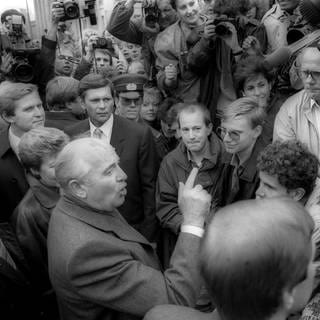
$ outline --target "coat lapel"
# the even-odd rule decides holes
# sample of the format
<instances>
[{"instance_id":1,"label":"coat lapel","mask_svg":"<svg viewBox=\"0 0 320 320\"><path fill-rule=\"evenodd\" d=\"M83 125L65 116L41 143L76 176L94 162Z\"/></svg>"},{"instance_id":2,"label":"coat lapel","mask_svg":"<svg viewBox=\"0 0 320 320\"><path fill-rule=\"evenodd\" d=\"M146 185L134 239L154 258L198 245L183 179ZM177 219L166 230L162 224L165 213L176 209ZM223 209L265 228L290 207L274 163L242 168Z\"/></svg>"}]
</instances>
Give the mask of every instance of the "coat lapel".
<instances>
[{"instance_id":1,"label":"coat lapel","mask_svg":"<svg viewBox=\"0 0 320 320\"><path fill-rule=\"evenodd\" d=\"M119 116L115 115L114 114L114 119L111 137L110 142L111 145L115 148L116 152L120 158L124 147L124 143L126 134L126 129L125 122Z\"/></svg>"}]
</instances>

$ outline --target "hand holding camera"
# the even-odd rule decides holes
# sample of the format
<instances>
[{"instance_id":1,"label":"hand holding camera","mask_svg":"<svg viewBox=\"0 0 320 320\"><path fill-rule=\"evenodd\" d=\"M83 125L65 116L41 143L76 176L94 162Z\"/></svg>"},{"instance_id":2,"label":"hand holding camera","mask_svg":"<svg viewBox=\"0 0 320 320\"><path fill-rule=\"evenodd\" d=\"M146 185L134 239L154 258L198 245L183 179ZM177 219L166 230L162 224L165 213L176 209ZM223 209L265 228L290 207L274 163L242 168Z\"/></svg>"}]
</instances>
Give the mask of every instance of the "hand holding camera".
<instances>
[{"instance_id":1,"label":"hand holding camera","mask_svg":"<svg viewBox=\"0 0 320 320\"><path fill-rule=\"evenodd\" d=\"M216 25L216 35L223 39L226 44L230 47L233 52L237 52L241 50L242 50L239 44L238 39L237 31L234 24L228 21L226 21L220 23Z\"/></svg>"},{"instance_id":2,"label":"hand holding camera","mask_svg":"<svg viewBox=\"0 0 320 320\"><path fill-rule=\"evenodd\" d=\"M61 6L61 2L53 2L52 4L51 15L52 19L52 23L56 24L56 25L61 21L62 21L65 16L65 13L63 3Z\"/></svg>"},{"instance_id":3,"label":"hand holding camera","mask_svg":"<svg viewBox=\"0 0 320 320\"><path fill-rule=\"evenodd\" d=\"M216 30L216 26L214 24L214 20L212 19L208 19L205 24L203 34L203 38L207 39L208 40L212 39L216 35L215 28Z\"/></svg>"},{"instance_id":4,"label":"hand holding camera","mask_svg":"<svg viewBox=\"0 0 320 320\"><path fill-rule=\"evenodd\" d=\"M0 69L2 73L7 74L11 71L11 68L14 61L14 58L13 58L11 53L10 52L6 53L6 51L2 57L2 61Z\"/></svg>"}]
</instances>

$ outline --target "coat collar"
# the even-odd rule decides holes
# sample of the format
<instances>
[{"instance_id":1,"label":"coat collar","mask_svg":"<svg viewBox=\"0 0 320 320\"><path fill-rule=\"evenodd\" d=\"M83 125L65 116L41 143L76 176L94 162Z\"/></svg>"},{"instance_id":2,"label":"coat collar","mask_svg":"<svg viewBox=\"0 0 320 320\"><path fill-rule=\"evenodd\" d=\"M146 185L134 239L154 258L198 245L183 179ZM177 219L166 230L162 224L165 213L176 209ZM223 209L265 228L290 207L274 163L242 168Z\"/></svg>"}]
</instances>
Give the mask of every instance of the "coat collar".
<instances>
[{"instance_id":1,"label":"coat collar","mask_svg":"<svg viewBox=\"0 0 320 320\"><path fill-rule=\"evenodd\" d=\"M209 138L209 143L210 159L208 159L213 167L220 163L228 163L230 159L230 156L226 153L222 144L219 139L215 134L216 133L212 133ZM190 163L188 160L187 149L183 141L180 141L179 145L172 152L172 156L176 161L182 168L187 169L190 167Z\"/></svg>"},{"instance_id":2,"label":"coat collar","mask_svg":"<svg viewBox=\"0 0 320 320\"><path fill-rule=\"evenodd\" d=\"M250 182L254 181L256 175L257 169L257 158L260 152L266 147L267 143L264 138L261 135L256 141L254 148L250 157L243 165L244 168L242 173L240 177L242 181L243 180Z\"/></svg>"},{"instance_id":3,"label":"coat collar","mask_svg":"<svg viewBox=\"0 0 320 320\"><path fill-rule=\"evenodd\" d=\"M43 207L47 209L53 209L56 205L60 197L59 193L59 189L54 187L50 187L46 186L43 184L37 179L30 175L27 175L27 180L34 195L41 205Z\"/></svg>"},{"instance_id":4,"label":"coat collar","mask_svg":"<svg viewBox=\"0 0 320 320\"><path fill-rule=\"evenodd\" d=\"M114 119L113 124L111 136L110 143L115 149L119 157L122 153L123 147L124 147L124 143L126 139L126 135L128 134L128 129L127 131L128 125L128 121L130 125L131 124L129 120L119 117L121 116L114 115Z\"/></svg>"},{"instance_id":5,"label":"coat collar","mask_svg":"<svg viewBox=\"0 0 320 320\"><path fill-rule=\"evenodd\" d=\"M65 214L83 222L93 227L107 232L111 232L121 239L125 241L137 242L146 245L151 246L147 239L146 239L137 231L130 226L121 215L117 210L110 212L100 211L89 207L85 204L79 201L72 198L66 196L62 196L57 205L55 209Z\"/></svg>"}]
</instances>

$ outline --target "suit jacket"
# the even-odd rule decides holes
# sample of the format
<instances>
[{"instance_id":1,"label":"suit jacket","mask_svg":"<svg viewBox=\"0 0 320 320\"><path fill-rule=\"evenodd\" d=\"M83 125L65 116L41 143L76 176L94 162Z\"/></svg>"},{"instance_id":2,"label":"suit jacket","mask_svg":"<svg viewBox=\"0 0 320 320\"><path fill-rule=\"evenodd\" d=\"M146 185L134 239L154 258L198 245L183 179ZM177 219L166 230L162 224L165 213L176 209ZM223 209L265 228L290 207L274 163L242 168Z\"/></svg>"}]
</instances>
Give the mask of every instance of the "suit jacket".
<instances>
[{"instance_id":1,"label":"suit jacket","mask_svg":"<svg viewBox=\"0 0 320 320\"><path fill-rule=\"evenodd\" d=\"M145 316L142 320L221 320L216 311L209 313L204 313L194 309L188 307L171 305L160 305L162 306L157 306L150 310Z\"/></svg>"},{"instance_id":2,"label":"suit jacket","mask_svg":"<svg viewBox=\"0 0 320 320\"><path fill-rule=\"evenodd\" d=\"M50 278L57 295L61 319L74 320L80 320L133 319L142 318L148 310L157 305L171 303L191 306L195 304L200 283L200 277L198 265L198 258L200 246L200 238L187 233L181 233L175 250L173 254L171 268L162 273L159 261L151 244L139 233L127 223L117 210L113 212L105 212L92 209L77 200L62 196L53 212L49 223L48 238L48 257Z\"/></svg>"},{"instance_id":3,"label":"suit jacket","mask_svg":"<svg viewBox=\"0 0 320 320\"><path fill-rule=\"evenodd\" d=\"M11 148L9 142L8 133L8 129L1 132L0 135L0 197L2 204L0 216L0 221L8 221L15 208L19 203L27 191L29 187L25 174L24 170L22 166L14 152Z\"/></svg>"},{"instance_id":4,"label":"suit jacket","mask_svg":"<svg viewBox=\"0 0 320 320\"><path fill-rule=\"evenodd\" d=\"M126 220L149 240L154 241L157 233L158 223L155 214L155 186L159 165L159 161L152 135L149 128L115 115L114 119L110 143L115 149L120 159L120 166L128 176L127 181L127 194L125 203L119 209L120 213L124 216ZM82 133L88 133L90 129L89 120L87 119L66 129L65 132L72 137L74 137Z\"/></svg>"}]
</instances>

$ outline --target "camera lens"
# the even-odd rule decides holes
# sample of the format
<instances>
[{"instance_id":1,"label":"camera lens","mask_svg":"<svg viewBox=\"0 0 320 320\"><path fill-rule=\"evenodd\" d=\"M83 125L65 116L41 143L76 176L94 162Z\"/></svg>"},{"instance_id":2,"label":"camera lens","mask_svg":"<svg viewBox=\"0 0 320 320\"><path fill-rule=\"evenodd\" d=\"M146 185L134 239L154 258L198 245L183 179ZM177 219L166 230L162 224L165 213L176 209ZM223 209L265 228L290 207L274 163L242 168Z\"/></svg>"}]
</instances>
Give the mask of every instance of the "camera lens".
<instances>
[{"instance_id":1,"label":"camera lens","mask_svg":"<svg viewBox=\"0 0 320 320\"><path fill-rule=\"evenodd\" d=\"M21 82L26 83L30 82L33 78L34 75L32 66L29 64L25 62L19 62L13 66L13 74L17 81Z\"/></svg>"},{"instance_id":2,"label":"camera lens","mask_svg":"<svg viewBox=\"0 0 320 320\"><path fill-rule=\"evenodd\" d=\"M215 31L218 36L222 36L231 35L232 33L227 26L223 23L220 23L216 25Z\"/></svg>"},{"instance_id":3,"label":"camera lens","mask_svg":"<svg viewBox=\"0 0 320 320\"><path fill-rule=\"evenodd\" d=\"M74 19L79 17L79 8L77 4L71 1L69 1L64 3L65 11L65 15L70 19Z\"/></svg>"}]
</instances>

